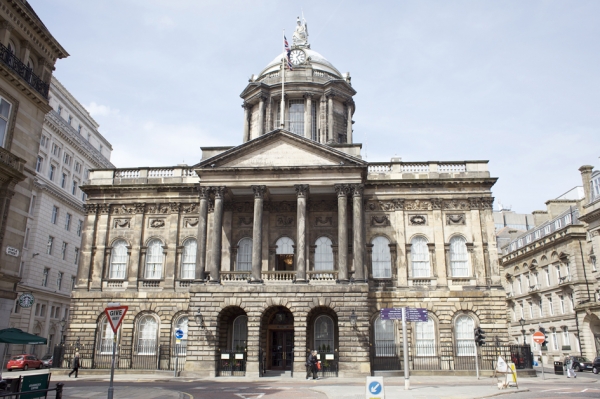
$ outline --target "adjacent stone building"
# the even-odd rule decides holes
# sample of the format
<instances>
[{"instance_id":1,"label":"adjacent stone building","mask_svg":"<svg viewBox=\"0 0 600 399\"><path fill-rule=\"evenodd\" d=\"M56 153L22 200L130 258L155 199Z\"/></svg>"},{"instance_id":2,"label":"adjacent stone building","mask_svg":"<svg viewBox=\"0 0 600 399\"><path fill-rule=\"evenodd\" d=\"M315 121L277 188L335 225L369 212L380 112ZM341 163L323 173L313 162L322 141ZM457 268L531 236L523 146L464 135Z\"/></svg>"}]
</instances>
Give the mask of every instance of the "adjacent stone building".
<instances>
[{"instance_id":1,"label":"adjacent stone building","mask_svg":"<svg viewBox=\"0 0 600 399\"><path fill-rule=\"evenodd\" d=\"M22 277L23 262L22 253L35 175L35 169L40 139L45 115L51 108L48 102L48 93L51 76L56 60L67 57L67 53L42 22L26 0L1 0L0 5L0 203L0 329L7 328L17 295L22 292L17 285ZM3 345L0 350L4 351Z\"/></svg>"},{"instance_id":2,"label":"adjacent stone building","mask_svg":"<svg viewBox=\"0 0 600 399\"><path fill-rule=\"evenodd\" d=\"M67 325L71 292L74 286L80 254L83 226L85 193L79 188L87 183L91 169L114 167L109 160L112 146L98 131L98 125L85 109L57 79L52 77L49 93L51 110L47 113L44 122L35 169L37 175L34 180L22 257L23 261L19 290L33 294L36 300L32 308L22 308L16 303L10 319L10 326L48 338L48 347L36 346L30 349L13 346L11 352L34 351L40 356L51 350L54 345L59 343Z\"/></svg>"},{"instance_id":3,"label":"adjacent stone building","mask_svg":"<svg viewBox=\"0 0 600 399\"><path fill-rule=\"evenodd\" d=\"M117 339L120 364L133 367L174 342L174 330L182 328L187 345L185 371L196 376L216 375L220 368L244 363L245 374L255 376L262 370L295 370L303 378L306 349L315 348L339 365L339 375L366 375L374 366L373 357L390 356L386 349L402 340L399 325L379 318L381 308L406 306L428 308L428 322L410 323L409 334L415 367L428 361L439 369L442 346L451 348L447 356L472 356L474 327L484 327L490 340L507 343L505 292L501 282L492 213L491 188L496 181L487 170L487 161L419 162L365 162L360 155L361 145L353 142L352 120L355 110L350 74L341 72L309 46L305 26L299 21L290 55L291 70L282 68L283 53L252 79L242 93L244 112L242 144L232 147L202 148L202 160L193 166L93 170L84 190L88 196L79 268L71 309L67 343L94 348L86 354L98 368L103 355L110 353L113 336L102 310L112 301L130 307ZM285 72L285 97L282 92L281 74Z\"/></svg>"}]
</instances>

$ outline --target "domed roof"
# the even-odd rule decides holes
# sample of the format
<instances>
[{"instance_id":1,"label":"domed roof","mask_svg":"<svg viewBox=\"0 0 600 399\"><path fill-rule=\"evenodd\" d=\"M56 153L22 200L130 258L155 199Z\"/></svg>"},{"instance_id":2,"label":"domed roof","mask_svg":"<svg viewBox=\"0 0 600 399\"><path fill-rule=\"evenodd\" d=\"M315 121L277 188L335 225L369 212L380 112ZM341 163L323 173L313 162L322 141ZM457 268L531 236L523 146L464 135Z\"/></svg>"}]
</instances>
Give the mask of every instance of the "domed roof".
<instances>
[{"instance_id":1,"label":"domed roof","mask_svg":"<svg viewBox=\"0 0 600 399\"><path fill-rule=\"evenodd\" d=\"M315 51L308 48L301 48L306 53L308 62L312 65L313 69L324 71L334 75L340 78L343 78L341 73L324 57L319 53ZM285 53L281 53L271 62L267 65L259 75L260 77L271 72L278 71L282 62L280 61L285 57Z\"/></svg>"}]
</instances>

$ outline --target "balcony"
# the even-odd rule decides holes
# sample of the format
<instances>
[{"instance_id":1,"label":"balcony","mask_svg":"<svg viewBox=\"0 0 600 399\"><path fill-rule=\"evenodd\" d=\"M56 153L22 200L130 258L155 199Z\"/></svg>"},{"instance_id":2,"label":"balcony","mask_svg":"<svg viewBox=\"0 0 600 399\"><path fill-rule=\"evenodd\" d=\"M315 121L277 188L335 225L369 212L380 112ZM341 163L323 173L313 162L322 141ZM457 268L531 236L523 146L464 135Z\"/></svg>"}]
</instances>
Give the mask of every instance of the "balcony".
<instances>
[{"instance_id":1,"label":"balcony","mask_svg":"<svg viewBox=\"0 0 600 399\"><path fill-rule=\"evenodd\" d=\"M570 275L566 275L568 276L560 277L559 280L559 286L566 285L570 284L572 281L572 279Z\"/></svg>"},{"instance_id":2,"label":"balcony","mask_svg":"<svg viewBox=\"0 0 600 399\"><path fill-rule=\"evenodd\" d=\"M368 170L368 180L395 179L416 179L459 178L489 178L489 173L486 161L459 161L439 162L435 161L427 162L381 162L369 163Z\"/></svg>"},{"instance_id":3,"label":"balcony","mask_svg":"<svg viewBox=\"0 0 600 399\"><path fill-rule=\"evenodd\" d=\"M540 284L536 284L529 286L528 292L531 293L537 292L541 289Z\"/></svg>"},{"instance_id":4,"label":"balcony","mask_svg":"<svg viewBox=\"0 0 600 399\"><path fill-rule=\"evenodd\" d=\"M296 282L296 271L262 271L261 276L264 284L291 284ZM338 276L338 270L325 270L323 271L306 271L307 280L312 284L325 283L336 283ZM223 284L238 283L246 283L251 279L252 271L220 271L220 279Z\"/></svg>"},{"instance_id":5,"label":"balcony","mask_svg":"<svg viewBox=\"0 0 600 399\"><path fill-rule=\"evenodd\" d=\"M21 77L28 85L40 94L47 99L49 90L49 84L43 81L31 71L33 70L22 63L8 48L1 44L0 45L0 58L4 65L8 66L11 70Z\"/></svg>"}]
</instances>

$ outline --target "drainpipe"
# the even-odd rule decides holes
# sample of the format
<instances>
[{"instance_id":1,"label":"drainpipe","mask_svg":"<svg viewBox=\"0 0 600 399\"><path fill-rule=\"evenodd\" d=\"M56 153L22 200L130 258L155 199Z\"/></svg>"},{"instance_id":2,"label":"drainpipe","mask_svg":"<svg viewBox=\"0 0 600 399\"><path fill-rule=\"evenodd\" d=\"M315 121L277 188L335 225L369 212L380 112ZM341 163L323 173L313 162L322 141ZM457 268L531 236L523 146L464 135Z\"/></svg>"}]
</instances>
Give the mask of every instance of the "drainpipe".
<instances>
[{"instance_id":1,"label":"drainpipe","mask_svg":"<svg viewBox=\"0 0 600 399\"><path fill-rule=\"evenodd\" d=\"M582 263L584 275L584 278L586 283L588 298L588 302L591 302L591 297L588 279L587 276L585 265L584 256L582 248L581 240L579 240L580 252L581 257L582 259Z\"/></svg>"},{"instance_id":2,"label":"drainpipe","mask_svg":"<svg viewBox=\"0 0 600 399\"><path fill-rule=\"evenodd\" d=\"M580 354L581 357L583 357L582 347L581 342L581 338L579 325L578 318L578 314L577 310L574 309L575 313L575 317L577 333L577 337Z\"/></svg>"}]
</instances>

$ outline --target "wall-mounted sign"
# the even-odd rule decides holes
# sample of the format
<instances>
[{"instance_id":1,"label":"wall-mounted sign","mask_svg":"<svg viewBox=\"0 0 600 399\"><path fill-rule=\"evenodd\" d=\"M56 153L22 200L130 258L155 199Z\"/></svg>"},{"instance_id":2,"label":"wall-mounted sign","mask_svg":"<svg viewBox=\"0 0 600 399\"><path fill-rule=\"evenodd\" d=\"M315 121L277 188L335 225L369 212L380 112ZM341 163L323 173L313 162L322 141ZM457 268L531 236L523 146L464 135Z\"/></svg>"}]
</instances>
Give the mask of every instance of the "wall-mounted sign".
<instances>
[{"instance_id":1,"label":"wall-mounted sign","mask_svg":"<svg viewBox=\"0 0 600 399\"><path fill-rule=\"evenodd\" d=\"M13 247L7 246L6 249L6 253L11 256L18 257L20 252L18 249Z\"/></svg>"},{"instance_id":2,"label":"wall-mounted sign","mask_svg":"<svg viewBox=\"0 0 600 399\"><path fill-rule=\"evenodd\" d=\"M19 297L18 302L19 306L20 306L24 308L31 308L35 301L34 295L30 293L24 293Z\"/></svg>"}]
</instances>

